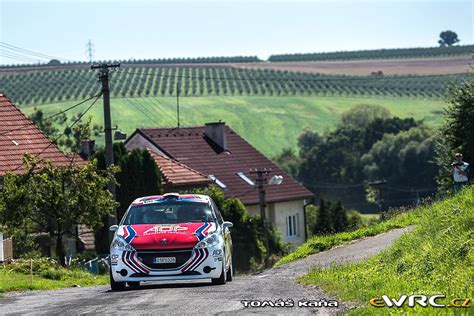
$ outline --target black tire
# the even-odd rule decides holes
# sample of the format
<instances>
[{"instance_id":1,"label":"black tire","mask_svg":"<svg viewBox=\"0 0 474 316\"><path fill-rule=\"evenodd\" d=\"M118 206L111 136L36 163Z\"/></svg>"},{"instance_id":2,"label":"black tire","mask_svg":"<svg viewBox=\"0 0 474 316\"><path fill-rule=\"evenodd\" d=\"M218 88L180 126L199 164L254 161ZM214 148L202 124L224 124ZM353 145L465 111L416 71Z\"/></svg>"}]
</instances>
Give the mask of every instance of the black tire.
<instances>
[{"instance_id":1,"label":"black tire","mask_svg":"<svg viewBox=\"0 0 474 316\"><path fill-rule=\"evenodd\" d=\"M227 282L231 282L233 279L233 271L232 258L230 258L230 265L228 270L226 274L226 280Z\"/></svg>"},{"instance_id":2,"label":"black tire","mask_svg":"<svg viewBox=\"0 0 474 316\"><path fill-rule=\"evenodd\" d=\"M225 263L223 262L221 275L220 276L219 278L212 278L211 281L213 285L224 285L226 282L226 276L225 267Z\"/></svg>"},{"instance_id":3,"label":"black tire","mask_svg":"<svg viewBox=\"0 0 474 316\"><path fill-rule=\"evenodd\" d=\"M113 279L112 272L109 273L110 277L110 282L111 290L114 291L121 291L125 290L126 284L125 282L117 282Z\"/></svg>"},{"instance_id":4,"label":"black tire","mask_svg":"<svg viewBox=\"0 0 474 316\"><path fill-rule=\"evenodd\" d=\"M138 288L140 286L140 282L127 282L128 286L134 288Z\"/></svg>"}]
</instances>

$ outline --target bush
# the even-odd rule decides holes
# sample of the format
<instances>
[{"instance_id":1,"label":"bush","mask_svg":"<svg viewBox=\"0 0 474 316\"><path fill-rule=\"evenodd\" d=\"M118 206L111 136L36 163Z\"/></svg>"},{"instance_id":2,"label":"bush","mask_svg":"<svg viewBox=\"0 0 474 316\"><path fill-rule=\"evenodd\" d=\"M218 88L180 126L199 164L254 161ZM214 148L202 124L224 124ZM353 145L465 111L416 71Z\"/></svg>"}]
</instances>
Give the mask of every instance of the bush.
<instances>
[{"instance_id":1,"label":"bush","mask_svg":"<svg viewBox=\"0 0 474 316\"><path fill-rule=\"evenodd\" d=\"M350 210L352 211L348 211L347 215L348 223L347 230L350 231L356 230L363 227L364 225L362 218L362 217L359 212L358 212L354 210Z\"/></svg>"},{"instance_id":2,"label":"bush","mask_svg":"<svg viewBox=\"0 0 474 316\"><path fill-rule=\"evenodd\" d=\"M63 276L65 273L60 269L56 268L49 268L45 270L44 270L39 273L39 277L40 276L47 279L56 280L60 280Z\"/></svg>"}]
</instances>

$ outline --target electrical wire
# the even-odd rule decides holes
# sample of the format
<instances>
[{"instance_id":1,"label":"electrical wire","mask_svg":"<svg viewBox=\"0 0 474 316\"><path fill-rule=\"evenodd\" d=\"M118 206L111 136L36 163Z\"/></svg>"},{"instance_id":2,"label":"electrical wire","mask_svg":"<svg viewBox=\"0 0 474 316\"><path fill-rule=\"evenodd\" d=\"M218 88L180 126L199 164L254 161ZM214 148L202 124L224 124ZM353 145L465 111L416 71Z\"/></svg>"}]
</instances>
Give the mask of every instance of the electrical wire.
<instances>
[{"instance_id":1,"label":"electrical wire","mask_svg":"<svg viewBox=\"0 0 474 316\"><path fill-rule=\"evenodd\" d=\"M82 118L95 104L98 100L102 94L101 92L100 94L96 96L96 98L89 107L76 118L76 119L68 128L72 129ZM51 141L49 143L43 150L36 154L33 158L35 158L42 154L44 152L59 140L59 138L63 136L64 135L60 134ZM15 171L19 169L23 166L22 162L20 165L16 167L16 168L12 170Z\"/></svg>"},{"instance_id":2,"label":"electrical wire","mask_svg":"<svg viewBox=\"0 0 474 316\"><path fill-rule=\"evenodd\" d=\"M36 52L29 50L16 46L4 42L0 42L0 46L4 49L12 50L20 53L45 59L56 59L66 61L73 61L70 59L64 58L52 56L53 55L48 55Z\"/></svg>"},{"instance_id":3,"label":"electrical wire","mask_svg":"<svg viewBox=\"0 0 474 316\"><path fill-rule=\"evenodd\" d=\"M102 93L97 94L99 95L94 95L70 107L66 109L54 114L44 118L43 120L48 120L55 117L67 112L87 102L96 97L99 97ZM30 122L19 127L0 133L0 137L8 134L14 131L20 130L24 128L28 127L36 124L31 121Z\"/></svg>"}]
</instances>

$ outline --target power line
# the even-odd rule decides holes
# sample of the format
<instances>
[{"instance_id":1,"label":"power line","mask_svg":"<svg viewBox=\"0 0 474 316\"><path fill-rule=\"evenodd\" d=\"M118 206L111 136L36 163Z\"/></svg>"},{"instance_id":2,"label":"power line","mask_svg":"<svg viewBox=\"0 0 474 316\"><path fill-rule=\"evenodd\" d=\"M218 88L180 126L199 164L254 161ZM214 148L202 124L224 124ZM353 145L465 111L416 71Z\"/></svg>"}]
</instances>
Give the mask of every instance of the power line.
<instances>
[{"instance_id":1,"label":"power line","mask_svg":"<svg viewBox=\"0 0 474 316\"><path fill-rule=\"evenodd\" d=\"M32 56L39 57L45 59L56 59L66 61L73 61L70 59L64 58L52 56L53 55L48 55L36 52L29 50L16 46L4 42L0 42L0 47L2 47L6 49L15 51Z\"/></svg>"},{"instance_id":2,"label":"power line","mask_svg":"<svg viewBox=\"0 0 474 316\"><path fill-rule=\"evenodd\" d=\"M49 116L44 118L43 120L48 120L55 117L67 112L79 106L92 99L101 95L101 93L97 94L99 95L94 95L70 107L66 109ZM0 133L0 137L8 134L14 131L20 130L24 128L28 127L36 124L31 121L30 122L19 127Z\"/></svg>"},{"instance_id":3,"label":"power line","mask_svg":"<svg viewBox=\"0 0 474 316\"><path fill-rule=\"evenodd\" d=\"M78 116L74 122L67 128L72 129L82 118L95 104L98 100L102 94L103 93L100 93L88 108ZM58 141L58 140L64 135L60 134L51 141L49 143L43 150L36 154L33 158L35 158L42 154L44 152L50 147ZM20 164L20 165L16 167L16 168L12 170L15 171L22 167L23 163Z\"/></svg>"},{"instance_id":4,"label":"power line","mask_svg":"<svg viewBox=\"0 0 474 316\"><path fill-rule=\"evenodd\" d=\"M0 51L0 56L10 59L21 61L23 61L33 63L33 62L36 63L38 62L38 59L36 59L11 53L7 52Z\"/></svg>"}]
</instances>

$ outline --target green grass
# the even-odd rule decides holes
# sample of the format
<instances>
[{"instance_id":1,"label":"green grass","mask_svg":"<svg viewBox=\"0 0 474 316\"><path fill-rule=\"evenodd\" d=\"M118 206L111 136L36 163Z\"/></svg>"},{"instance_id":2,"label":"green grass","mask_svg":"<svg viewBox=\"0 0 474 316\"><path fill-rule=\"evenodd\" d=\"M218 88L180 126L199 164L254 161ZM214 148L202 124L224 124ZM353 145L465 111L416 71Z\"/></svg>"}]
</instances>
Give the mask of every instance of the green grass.
<instances>
[{"instance_id":1,"label":"green grass","mask_svg":"<svg viewBox=\"0 0 474 316\"><path fill-rule=\"evenodd\" d=\"M346 244L354 240L377 235L384 232L397 228L406 227L415 224L419 221L419 211L415 210L409 212L400 214L386 221L380 222L371 226L358 229L354 231L338 233L324 236L315 236L311 238L293 252L282 258L275 265L280 265L304 258L312 254L327 250L339 245Z\"/></svg>"},{"instance_id":2,"label":"green grass","mask_svg":"<svg viewBox=\"0 0 474 316\"><path fill-rule=\"evenodd\" d=\"M436 309L429 307L424 309L420 307L398 309L376 308L369 305L369 300L386 295L397 298L402 294L423 294L427 295L444 294L447 298L443 303L448 303L450 299L465 297L473 299L474 293L474 253L473 249L474 227L474 187L470 187L461 194L429 206L420 207L415 212L418 218L415 230L402 236L389 249L374 257L359 263L321 268L317 268L300 279L303 284L320 286L323 290L339 299L357 305L350 313L360 315L403 314L411 313L416 314L422 313L437 314L471 314L473 309Z\"/></svg>"},{"instance_id":3,"label":"green grass","mask_svg":"<svg viewBox=\"0 0 474 316\"><path fill-rule=\"evenodd\" d=\"M31 275L15 271L9 267L8 265L0 267L0 293L12 291L37 290L50 290L75 286L87 286L104 285L109 283L109 275L99 275L95 276L87 272L78 269L70 270L59 268L53 270L51 269L41 275L35 274Z\"/></svg>"},{"instance_id":4,"label":"green grass","mask_svg":"<svg viewBox=\"0 0 474 316\"><path fill-rule=\"evenodd\" d=\"M309 97L184 97L180 99L180 114L182 127L202 125L207 122L222 120L268 157L273 157L285 147L297 148L297 138L305 127L320 132L328 131L334 129L342 113L354 106L360 104L379 104L390 110L393 115L401 117L413 117L417 119L424 119L429 125L436 126L442 123L442 110L445 105L444 101L436 99L406 98ZM150 97L148 98L118 99L111 99L112 117L112 122L129 135L138 127L176 127L176 99L171 97ZM39 105L38 108L42 109L47 115L55 113L77 103L72 101L68 102ZM87 115L94 117L92 122L103 125L103 115L102 102L98 102ZM69 112L69 116L82 112L87 108L87 103ZM25 113L30 114L33 110L33 106L21 107ZM99 145L103 143L103 137L97 140Z\"/></svg>"}]
</instances>

